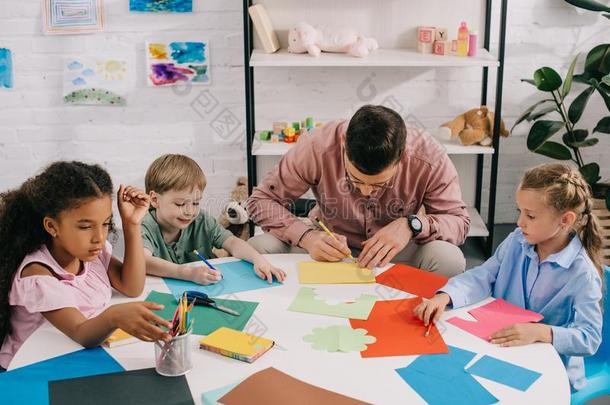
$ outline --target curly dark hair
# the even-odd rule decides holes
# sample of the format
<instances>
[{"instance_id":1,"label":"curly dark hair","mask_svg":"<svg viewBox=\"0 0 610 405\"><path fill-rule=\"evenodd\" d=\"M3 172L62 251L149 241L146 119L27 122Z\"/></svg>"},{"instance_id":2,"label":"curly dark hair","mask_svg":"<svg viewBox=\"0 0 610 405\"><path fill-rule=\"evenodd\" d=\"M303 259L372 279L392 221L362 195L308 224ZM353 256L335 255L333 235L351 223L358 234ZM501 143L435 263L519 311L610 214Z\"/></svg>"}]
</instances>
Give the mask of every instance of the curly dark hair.
<instances>
[{"instance_id":1,"label":"curly dark hair","mask_svg":"<svg viewBox=\"0 0 610 405\"><path fill-rule=\"evenodd\" d=\"M75 161L60 161L51 164L41 173L25 181L19 188L0 193L0 343L10 332L10 309L8 298L14 276L25 256L40 248L44 244L50 245L51 238L42 225L45 217L57 218L61 212L78 207L88 199L112 196L113 190L112 180L107 172L100 165L91 165Z\"/></svg>"}]
</instances>

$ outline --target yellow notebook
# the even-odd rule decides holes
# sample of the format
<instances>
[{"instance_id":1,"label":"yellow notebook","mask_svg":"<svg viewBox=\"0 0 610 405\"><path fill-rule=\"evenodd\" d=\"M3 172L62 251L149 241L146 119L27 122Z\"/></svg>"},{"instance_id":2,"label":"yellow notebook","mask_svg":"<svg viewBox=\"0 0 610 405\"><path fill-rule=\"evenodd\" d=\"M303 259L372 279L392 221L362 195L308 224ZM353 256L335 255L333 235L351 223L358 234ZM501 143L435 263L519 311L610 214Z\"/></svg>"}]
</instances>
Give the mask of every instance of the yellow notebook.
<instances>
[{"instance_id":1,"label":"yellow notebook","mask_svg":"<svg viewBox=\"0 0 610 405\"><path fill-rule=\"evenodd\" d=\"M104 342L105 346L110 348L124 345L137 342L140 340L120 329L116 329L114 333L107 338Z\"/></svg>"},{"instance_id":2,"label":"yellow notebook","mask_svg":"<svg viewBox=\"0 0 610 405\"><path fill-rule=\"evenodd\" d=\"M225 327L220 328L200 340L200 348L243 361L251 363L267 351L274 345L274 341L258 336L235 330Z\"/></svg>"},{"instance_id":3,"label":"yellow notebook","mask_svg":"<svg viewBox=\"0 0 610 405\"><path fill-rule=\"evenodd\" d=\"M299 276L299 280L301 284L339 284L362 283L375 283L375 274L373 270L359 267L356 263L340 262L298 262Z\"/></svg>"}]
</instances>

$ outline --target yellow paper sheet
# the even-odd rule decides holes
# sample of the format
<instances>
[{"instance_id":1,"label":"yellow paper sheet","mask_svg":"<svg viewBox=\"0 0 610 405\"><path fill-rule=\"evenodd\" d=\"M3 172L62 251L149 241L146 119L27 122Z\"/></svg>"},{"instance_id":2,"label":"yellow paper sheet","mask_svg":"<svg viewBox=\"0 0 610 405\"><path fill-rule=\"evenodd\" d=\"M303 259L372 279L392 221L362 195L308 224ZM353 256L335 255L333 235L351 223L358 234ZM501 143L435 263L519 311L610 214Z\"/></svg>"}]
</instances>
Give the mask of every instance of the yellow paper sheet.
<instances>
[{"instance_id":1,"label":"yellow paper sheet","mask_svg":"<svg viewBox=\"0 0 610 405\"><path fill-rule=\"evenodd\" d=\"M218 349L238 354L242 356L250 357L260 352L268 349L274 345L273 341L260 336L256 336L225 327L221 327L214 332L200 340L200 344L209 346Z\"/></svg>"},{"instance_id":2,"label":"yellow paper sheet","mask_svg":"<svg viewBox=\"0 0 610 405\"><path fill-rule=\"evenodd\" d=\"M333 263L331 262L298 262L299 276L299 280L301 284L340 284L363 283L375 283L375 275L373 270L358 267L356 263L340 262Z\"/></svg>"}]
</instances>

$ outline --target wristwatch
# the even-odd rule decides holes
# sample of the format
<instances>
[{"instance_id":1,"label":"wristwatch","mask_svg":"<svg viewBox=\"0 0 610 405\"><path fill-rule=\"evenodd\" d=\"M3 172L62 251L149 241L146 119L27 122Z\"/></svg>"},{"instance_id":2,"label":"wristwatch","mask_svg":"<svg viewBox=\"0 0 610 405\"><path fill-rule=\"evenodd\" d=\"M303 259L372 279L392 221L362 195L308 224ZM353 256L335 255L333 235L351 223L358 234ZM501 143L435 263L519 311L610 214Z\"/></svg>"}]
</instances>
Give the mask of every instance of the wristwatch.
<instances>
[{"instance_id":1,"label":"wristwatch","mask_svg":"<svg viewBox=\"0 0 610 405\"><path fill-rule=\"evenodd\" d=\"M414 236L418 234L422 231L423 227L423 225L420 219L415 215L410 215L407 217L407 221L408 225L412 232Z\"/></svg>"}]
</instances>

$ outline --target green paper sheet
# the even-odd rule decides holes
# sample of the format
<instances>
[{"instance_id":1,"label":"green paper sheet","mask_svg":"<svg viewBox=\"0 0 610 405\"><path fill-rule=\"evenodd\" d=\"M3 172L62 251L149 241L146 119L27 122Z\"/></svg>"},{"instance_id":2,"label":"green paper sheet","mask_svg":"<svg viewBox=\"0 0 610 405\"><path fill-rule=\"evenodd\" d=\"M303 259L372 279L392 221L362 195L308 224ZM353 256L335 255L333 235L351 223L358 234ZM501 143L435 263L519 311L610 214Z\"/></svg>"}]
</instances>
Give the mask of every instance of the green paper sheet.
<instances>
[{"instance_id":1,"label":"green paper sheet","mask_svg":"<svg viewBox=\"0 0 610 405\"><path fill-rule=\"evenodd\" d=\"M375 296L363 294L353 302L347 303L341 303L333 305L327 303L315 297L315 288L302 287L299 291L296 297L287 309L290 311L325 315L337 317L365 320L367 319L377 299Z\"/></svg>"},{"instance_id":2,"label":"green paper sheet","mask_svg":"<svg viewBox=\"0 0 610 405\"><path fill-rule=\"evenodd\" d=\"M372 336L367 336L367 330L363 329L354 329L345 325L336 325L323 328L314 328L312 334L304 336L303 340L312 344L312 348L316 350L332 352L341 351L341 352L362 351L367 349L366 344L370 344L375 342L376 338Z\"/></svg>"},{"instance_id":3,"label":"green paper sheet","mask_svg":"<svg viewBox=\"0 0 610 405\"><path fill-rule=\"evenodd\" d=\"M243 330L259 303L244 301L221 299L214 299L217 303L239 312L240 316L234 316L209 307L195 305L191 313L194 319L193 330L193 334L200 335L206 335L211 333L220 327L225 326L237 330ZM156 314L165 319L171 321L174 313L177 307L177 302L173 295L162 293L156 291L152 291L145 300L158 303L164 305L164 309L155 311Z\"/></svg>"}]
</instances>

